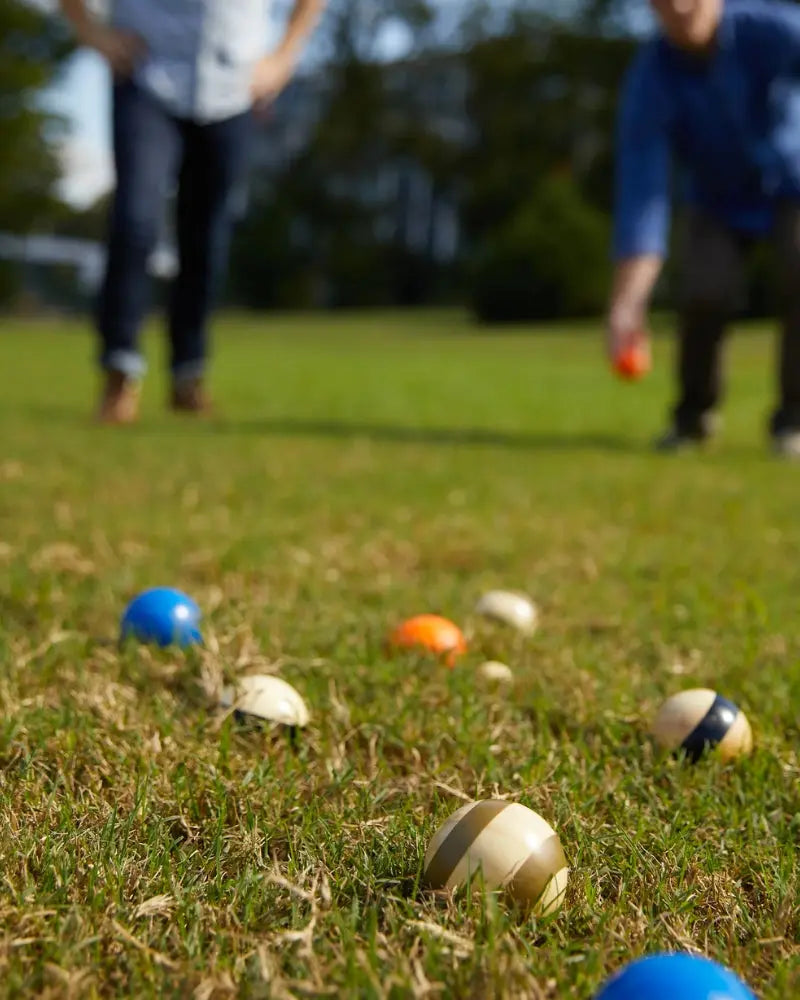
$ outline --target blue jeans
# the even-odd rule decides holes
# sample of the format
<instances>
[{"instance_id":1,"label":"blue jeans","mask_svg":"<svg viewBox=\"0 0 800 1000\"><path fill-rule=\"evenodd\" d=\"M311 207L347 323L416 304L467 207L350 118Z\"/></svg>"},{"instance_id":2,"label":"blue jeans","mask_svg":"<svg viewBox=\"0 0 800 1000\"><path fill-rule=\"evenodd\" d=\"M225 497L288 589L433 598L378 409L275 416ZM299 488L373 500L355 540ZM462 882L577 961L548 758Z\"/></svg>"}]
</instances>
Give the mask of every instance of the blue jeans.
<instances>
[{"instance_id":1,"label":"blue jeans","mask_svg":"<svg viewBox=\"0 0 800 1000\"><path fill-rule=\"evenodd\" d=\"M171 371L176 380L201 375L207 352L209 314L227 262L230 234L245 176L252 129L250 112L219 122L204 124L173 118L154 98L130 81L115 85L113 99L113 140L117 185L110 214L106 273L98 306L97 324L101 343L100 366L138 378L146 368L138 348L139 332L150 303L150 282L147 265L159 237L166 196L177 186L175 235L180 269L169 292L168 327L171 346Z\"/></svg>"}]
</instances>

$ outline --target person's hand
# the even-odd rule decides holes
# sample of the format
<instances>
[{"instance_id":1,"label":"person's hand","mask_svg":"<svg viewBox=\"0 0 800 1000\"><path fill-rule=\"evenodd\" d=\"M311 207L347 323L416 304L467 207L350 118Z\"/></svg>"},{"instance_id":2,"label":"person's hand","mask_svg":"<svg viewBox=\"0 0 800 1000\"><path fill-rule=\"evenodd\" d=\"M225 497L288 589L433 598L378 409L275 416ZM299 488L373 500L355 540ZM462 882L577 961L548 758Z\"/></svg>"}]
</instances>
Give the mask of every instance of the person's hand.
<instances>
[{"instance_id":1,"label":"person's hand","mask_svg":"<svg viewBox=\"0 0 800 1000\"><path fill-rule=\"evenodd\" d=\"M649 339L647 328L645 307L633 301L619 300L611 303L607 320L607 348L609 359L613 363L626 352L638 349L645 351L649 354Z\"/></svg>"},{"instance_id":2,"label":"person's hand","mask_svg":"<svg viewBox=\"0 0 800 1000\"><path fill-rule=\"evenodd\" d=\"M262 108L274 101L287 85L291 79L294 69L293 61L279 50L264 56L257 64L251 82L251 93L254 103Z\"/></svg>"},{"instance_id":3,"label":"person's hand","mask_svg":"<svg viewBox=\"0 0 800 1000\"><path fill-rule=\"evenodd\" d=\"M106 61L117 79L126 79L132 75L138 63L146 53L145 43L139 35L93 21L80 32L78 39L80 43L97 51Z\"/></svg>"}]
</instances>

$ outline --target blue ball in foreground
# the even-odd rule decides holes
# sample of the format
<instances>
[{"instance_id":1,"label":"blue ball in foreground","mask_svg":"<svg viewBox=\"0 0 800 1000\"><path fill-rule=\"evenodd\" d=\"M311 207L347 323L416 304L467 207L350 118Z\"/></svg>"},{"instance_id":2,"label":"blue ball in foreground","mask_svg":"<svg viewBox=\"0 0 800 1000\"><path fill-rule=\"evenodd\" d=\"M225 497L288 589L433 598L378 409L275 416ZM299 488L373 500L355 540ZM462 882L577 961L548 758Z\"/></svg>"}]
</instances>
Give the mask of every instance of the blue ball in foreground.
<instances>
[{"instance_id":1,"label":"blue ball in foreground","mask_svg":"<svg viewBox=\"0 0 800 1000\"><path fill-rule=\"evenodd\" d=\"M201 643L202 639L199 629L201 612L197 604L189 597L176 589L159 587L145 591L132 600L123 614L121 625L121 639L135 638L141 642L155 644L162 647L173 645L184 647Z\"/></svg>"},{"instance_id":2,"label":"blue ball in foreground","mask_svg":"<svg viewBox=\"0 0 800 1000\"><path fill-rule=\"evenodd\" d=\"M675 953L648 956L631 963L612 977L594 1000L756 1000L755 995L731 972L710 959L689 954Z\"/></svg>"}]
</instances>

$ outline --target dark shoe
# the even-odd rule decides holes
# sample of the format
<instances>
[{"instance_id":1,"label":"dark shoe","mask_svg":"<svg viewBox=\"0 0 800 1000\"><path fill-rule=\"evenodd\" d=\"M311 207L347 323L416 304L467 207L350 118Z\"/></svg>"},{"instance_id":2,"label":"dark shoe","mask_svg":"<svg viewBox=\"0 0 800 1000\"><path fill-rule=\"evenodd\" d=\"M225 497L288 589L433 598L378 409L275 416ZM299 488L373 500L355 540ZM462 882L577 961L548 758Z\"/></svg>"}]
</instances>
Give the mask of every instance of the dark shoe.
<instances>
[{"instance_id":1,"label":"dark shoe","mask_svg":"<svg viewBox=\"0 0 800 1000\"><path fill-rule=\"evenodd\" d=\"M654 450L663 453L674 453L688 450L702 446L708 439L708 435L701 432L684 432L676 428L670 428L655 440L653 444Z\"/></svg>"},{"instance_id":2,"label":"dark shoe","mask_svg":"<svg viewBox=\"0 0 800 1000\"><path fill-rule=\"evenodd\" d=\"M788 460L795 461L800 460L800 430L785 429L774 433L772 436L773 451L777 456Z\"/></svg>"},{"instance_id":3,"label":"dark shoe","mask_svg":"<svg viewBox=\"0 0 800 1000\"><path fill-rule=\"evenodd\" d=\"M675 423L654 442L654 449L659 452L672 453L700 447L706 444L715 437L721 425L720 415L710 410L691 423L681 420Z\"/></svg>"},{"instance_id":4,"label":"dark shoe","mask_svg":"<svg viewBox=\"0 0 800 1000\"><path fill-rule=\"evenodd\" d=\"M137 420L139 412L140 384L138 380L117 371L108 371L106 374L97 417L98 421L105 424L118 425L131 424Z\"/></svg>"},{"instance_id":5,"label":"dark shoe","mask_svg":"<svg viewBox=\"0 0 800 1000\"><path fill-rule=\"evenodd\" d=\"M213 414L213 407L200 378L188 378L178 380L173 383L171 399L171 408L176 411L204 416Z\"/></svg>"}]
</instances>

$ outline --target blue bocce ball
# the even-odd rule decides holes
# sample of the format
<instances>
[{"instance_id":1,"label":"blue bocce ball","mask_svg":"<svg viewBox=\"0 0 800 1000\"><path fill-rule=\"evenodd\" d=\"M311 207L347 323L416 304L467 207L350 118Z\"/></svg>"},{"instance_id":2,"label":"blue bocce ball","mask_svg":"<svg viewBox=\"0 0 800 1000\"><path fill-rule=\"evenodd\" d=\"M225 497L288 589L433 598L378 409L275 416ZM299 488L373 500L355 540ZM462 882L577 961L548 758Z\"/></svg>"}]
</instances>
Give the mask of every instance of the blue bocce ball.
<instances>
[{"instance_id":1,"label":"blue bocce ball","mask_svg":"<svg viewBox=\"0 0 800 1000\"><path fill-rule=\"evenodd\" d=\"M708 958L682 953L650 955L633 962L616 974L597 995L596 1000L756 1000L754 994L731 972Z\"/></svg>"},{"instance_id":2,"label":"blue bocce ball","mask_svg":"<svg viewBox=\"0 0 800 1000\"><path fill-rule=\"evenodd\" d=\"M155 644L162 647L173 645L185 647L202 642L199 626L201 612L197 604L185 594L173 588L160 587L145 591L131 601L124 613L121 624L121 639L135 638L141 642Z\"/></svg>"}]
</instances>

